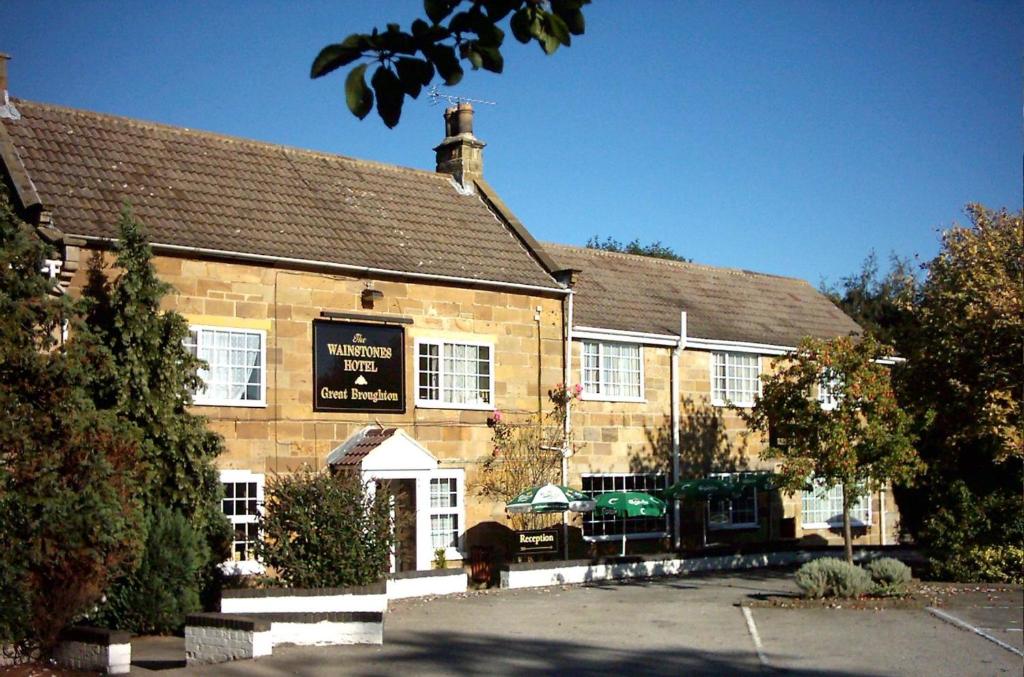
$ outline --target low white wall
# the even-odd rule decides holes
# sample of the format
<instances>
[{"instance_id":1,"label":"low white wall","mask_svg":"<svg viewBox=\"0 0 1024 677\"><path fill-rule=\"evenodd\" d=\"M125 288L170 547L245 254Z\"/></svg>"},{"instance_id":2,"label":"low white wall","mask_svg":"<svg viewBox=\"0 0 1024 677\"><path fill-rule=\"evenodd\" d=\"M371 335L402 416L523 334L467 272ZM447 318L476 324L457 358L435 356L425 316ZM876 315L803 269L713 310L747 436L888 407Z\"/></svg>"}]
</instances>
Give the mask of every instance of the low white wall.
<instances>
[{"instance_id":1,"label":"low white wall","mask_svg":"<svg viewBox=\"0 0 1024 677\"><path fill-rule=\"evenodd\" d=\"M280 595L233 597L224 596L221 601L221 612L232 614L297 613L371 612L387 610L387 593L383 589L380 593L366 594Z\"/></svg>"},{"instance_id":2,"label":"low white wall","mask_svg":"<svg viewBox=\"0 0 1024 677\"><path fill-rule=\"evenodd\" d=\"M392 599L397 599L461 593L465 593L468 588L468 575L462 570L453 570L453 574L422 576L398 577L388 579L386 583L387 589L387 598Z\"/></svg>"},{"instance_id":3,"label":"low white wall","mask_svg":"<svg viewBox=\"0 0 1024 677\"><path fill-rule=\"evenodd\" d=\"M271 655L273 643L271 630L258 631L224 627L210 627L186 625L185 636L186 661L188 665L218 663L241 659L248 659Z\"/></svg>"},{"instance_id":4,"label":"low white wall","mask_svg":"<svg viewBox=\"0 0 1024 677\"><path fill-rule=\"evenodd\" d=\"M272 622L273 644L317 645L362 644L383 644L383 622L335 622L327 620L318 622Z\"/></svg>"},{"instance_id":5,"label":"low white wall","mask_svg":"<svg viewBox=\"0 0 1024 677\"><path fill-rule=\"evenodd\" d=\"M94 670L114 674L126 674L130 671L131 657L131 648L130 643L120 643L107 645L97 644L83 641L66 640L59 642L54 651L53 658L59 665L78 670Z\"/></svg>"},{"instance_id":6,"label":"low white wall","mask_svg":"<svg viewBox=\"0 0 1024 677\"><path fill-rule=\"evenodd\" d=\"M559 566L557 562L547 563L543 566L531 565L521 568L514 565L501 571L501 588L520 588L605 581L678 575L701 572L738 570L798 564L822 557L836 557L837 553L826 551L786 551L780 552L688 558L644 559L600 564L583 564L569 561L566 566ZM858 550L855 554L855 559L864 559L879 556L892 556L891 552Z\"/></svg>"}]
</instances>

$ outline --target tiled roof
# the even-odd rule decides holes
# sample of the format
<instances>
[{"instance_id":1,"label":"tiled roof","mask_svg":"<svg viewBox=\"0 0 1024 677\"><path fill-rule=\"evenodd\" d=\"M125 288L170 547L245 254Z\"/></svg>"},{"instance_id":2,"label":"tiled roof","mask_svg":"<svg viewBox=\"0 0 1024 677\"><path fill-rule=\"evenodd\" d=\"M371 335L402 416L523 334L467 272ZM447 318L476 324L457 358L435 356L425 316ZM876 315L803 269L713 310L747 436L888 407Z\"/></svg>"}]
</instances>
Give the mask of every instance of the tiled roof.
<instances>
[{"instance_id":1,"label":"tiled roof","mask_svg":"<svg viewBox=\"0 0 1024 677\"><path fill-rule=\"evenodd\" d=\"M395 434L397 428L378 429L380 428L371 428L366 430L358 442L346 450L341 459L335 462L335 465L356 467L360 465L365 457L384 442Z\"/></svg>"},{"instance_id":2,"label":"tiled roof","mask_svg":"<svg viewBox=\"0 0 1024 677\"><path fill-rule=\"evenodd\" d=\"M559 286L518 236L475 194L463 194L445 175L15 99L21 120L2 122L45 208L53 214L54 224L67 234L112 238L123 202L130 202L138 218L148 226L150 239L155 243L405 272L555 288Z\"/></svg>"},{"instance_id":3,"label":"tiled roof","mask_svg":"<svg viewBox=\"0 0 1024 677\"><path fill-rule=\"evenodd\" d=\"M545 250L563 267L582 270L575 285L574 326L676 335L680 332L680 311L687 311L687 336L722 341L749 342L793 347L806 335L827 338L861 331L858 325L811 285L800 279L569 246L544 243Z\"/></svg>"}]
</instances>

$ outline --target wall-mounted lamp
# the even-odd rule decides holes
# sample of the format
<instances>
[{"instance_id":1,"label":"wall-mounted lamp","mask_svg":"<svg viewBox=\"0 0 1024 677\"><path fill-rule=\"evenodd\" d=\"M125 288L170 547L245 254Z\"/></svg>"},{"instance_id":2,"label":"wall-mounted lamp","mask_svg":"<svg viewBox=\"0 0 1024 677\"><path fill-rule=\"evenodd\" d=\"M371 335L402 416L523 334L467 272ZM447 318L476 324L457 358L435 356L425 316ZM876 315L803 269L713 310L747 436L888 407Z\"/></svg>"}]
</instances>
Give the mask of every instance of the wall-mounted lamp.
<instances>
[{"instance_id":1,"label":"wall-mounted lamp","mask_svg":"<svg viewBox=\"0 0 1024 677\"><path fill-rule=\"evenodd\" d=\"M383 298L383 292L369 287L363 289L361 293L361 301L363 309L373 309L375 301Z\"/></svg>"}]
</instances>

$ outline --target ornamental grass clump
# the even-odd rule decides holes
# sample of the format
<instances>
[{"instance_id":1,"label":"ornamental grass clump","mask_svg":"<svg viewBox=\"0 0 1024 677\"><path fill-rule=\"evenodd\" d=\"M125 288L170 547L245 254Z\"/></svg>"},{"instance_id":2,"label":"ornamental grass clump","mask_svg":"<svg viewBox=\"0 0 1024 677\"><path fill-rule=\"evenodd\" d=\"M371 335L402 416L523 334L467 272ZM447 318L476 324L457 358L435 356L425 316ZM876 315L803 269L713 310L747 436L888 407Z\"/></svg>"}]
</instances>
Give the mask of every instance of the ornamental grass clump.
<instances>
[{"instance_id":1,"label":"ornamental grass clump","mask_svg":"<svg viewBox=\"0 0 1024 677\"><path fill-rule=\"evenodd\" d=\"M883 595L900 595L905 593L907 586L912 580L911 570L905 563L893 558L881 558L869 562L865 567L875 585L874 594Z\"/></svg>"},{"instance_id":2,"label":"ornamental grass clump","mask_svg":"<svg viewBox=\"0 0 1024 677\"><path fill-rule=\"evenodd\" d=\"M821 558L803 565L795 574L795 581L805 597L814 598L835 597L848 598L859 597L871 591L874 587L870 575L864 569L835 558Z\"/></svg>"}]
</instances>

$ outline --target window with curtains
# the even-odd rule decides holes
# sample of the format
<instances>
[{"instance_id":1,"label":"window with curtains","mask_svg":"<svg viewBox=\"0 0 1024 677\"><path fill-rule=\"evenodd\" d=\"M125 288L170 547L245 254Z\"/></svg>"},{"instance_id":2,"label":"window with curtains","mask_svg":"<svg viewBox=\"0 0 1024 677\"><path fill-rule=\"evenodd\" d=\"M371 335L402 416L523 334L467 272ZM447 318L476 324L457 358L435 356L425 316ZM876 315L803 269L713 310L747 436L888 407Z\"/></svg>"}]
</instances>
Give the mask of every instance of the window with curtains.
<instances>
[{"instance_id":1,"label":"window with curtains","mask_svg":"<svg viewBox=\"0 0 1024 677\"><path fill-rule=\"evenodd\" d=\"M206 366L198 371L204 385L194 393L194 403L202 405L239 406L265 406L265 394L266 332L262 330L238 329L221 327L191 326L185 344L191 353L206 362Z\"/></svg>"},{"instance_id":2,"label":"window with curtains","mask_svg":"<svg viewBox=\"0 0 1024 677\"><path fill-rule=\"evenodd\" d=\"M588 399L627 400L641 400L643 396L642 350L639 344L612 342L584 341L582 345L582 374L583 396Z\"/></svg>"},{"instance_id":3,"label":"window with curtains","mask_svg":"<svg viewBox=\"0 0 1024 677\"><path fill-rule=\"evenodd\" d=\"M759 393L759 356L753 354L726 352L714 352L712 356L711 383L712 403L717 406L723 406L729 404L740 406L752 406L756 395Z\"/></svg>"},{"instance_id":4,"label":"window with curtains","mask_svg":"<svg viewBox=\"0 0 1024 677\"><path fill-rule=\"evenodd\" d=\"M444 548L448 557L459 558L460 537L464 516L462 478L458 473L449 475L442 471L429 479L429 494L430 506L429 510L431 550Z\"/></svg>"},{"instance_id":5,"label":"window with curtains","mask_svg":"<svg viewBox=\"0 0 1024 677\"><path fill-rule=\"evenodd\" d=\"M256 561L253 552L253 547L259 535L257 521L263 503L264 483L264 475L244 470L225 470L220 473L224 494L222 500L222 509L232 526L231 560L234 564L232 568L239 573L256 573L261 568Z\"/></svg>"},{"instance_id":6,"label":"window with curtains","mask_svg":"<svg viewBox=\"0 0 1024 677\"><path fill-rule=\"evenodd\" d=\"M816 481L812 489L802 492L801 503L801 519L803 528L825 528L834 527L842 524L843 489L842 485L837 485L829 489L824 488L821 483ZM851 507L850 514L852 526L868 526L871 522L870 496L863 494Z\"/></svg>"},{"instance_id":7,"label":"window with curtains","mask_svg":"<svg viewBox=\"0 0 1024 677\"><path fill-rule=\"evenodd\" d=\"M493 409L493 347L488 344L427 340L418 340L417 345L417 404L421 406L486 409Z\"/></svg>"}]
</instances>

